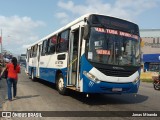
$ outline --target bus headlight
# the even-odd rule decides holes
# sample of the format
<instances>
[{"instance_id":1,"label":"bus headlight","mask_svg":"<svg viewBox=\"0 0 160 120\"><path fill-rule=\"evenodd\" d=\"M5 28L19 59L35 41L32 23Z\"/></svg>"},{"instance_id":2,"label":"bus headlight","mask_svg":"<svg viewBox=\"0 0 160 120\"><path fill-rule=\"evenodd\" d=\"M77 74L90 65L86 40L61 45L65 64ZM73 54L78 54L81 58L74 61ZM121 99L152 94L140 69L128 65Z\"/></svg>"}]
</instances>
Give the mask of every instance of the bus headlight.
<instances>
[{"instance_id":1,"label":"bus headlight","mask_svg":"<svg viewBox=\"0 0 160 120\"><path fill-rule=\"evenodd\" d=\"M89 79L96 83L100 83L100 82L97 77L96 77L92 74L88 72L84 71L83 70L83 74Z\"/></svg>"},{"instance_id":2,"label":"bus headlight","mask_svg":"<svg viewBox=\"0 0 160 120\"><path fill-rule=\"evenodd\" d=\"M139 76L132 82L135 84L139 81L140 77Z\"/></svg>"}]
</instances>

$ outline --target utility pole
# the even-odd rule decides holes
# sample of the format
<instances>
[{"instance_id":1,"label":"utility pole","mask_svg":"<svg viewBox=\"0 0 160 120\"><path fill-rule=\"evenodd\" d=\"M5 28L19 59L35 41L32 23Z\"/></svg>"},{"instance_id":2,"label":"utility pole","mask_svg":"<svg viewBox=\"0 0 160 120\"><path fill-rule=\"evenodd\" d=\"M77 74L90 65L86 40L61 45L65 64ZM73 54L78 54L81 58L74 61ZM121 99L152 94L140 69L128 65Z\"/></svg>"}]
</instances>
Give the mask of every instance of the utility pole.
<instances>
[{"instance_id":1,"label":"utility pole","mask_svg":"<svg viewBox=\"0 0 160 120\"><path fill-rule=\"evenodd\" d=\"M2 30L1 28L0 40L0 45L1 49L0 50L1 51L0 54L0 61L3 65L4 64L3 61L3 60L2 47Z\"/></svg>"},{"instance_id":2,"label":"utility pole","mask_svg":"<svg viewBox=\"0 0 160 120\"><path fill-rule=\"evenodd\" d=\"M2 53L2 28L1 30L1 34L0 38L1 50L1 55Z\"/></svg>"}]
</instances>

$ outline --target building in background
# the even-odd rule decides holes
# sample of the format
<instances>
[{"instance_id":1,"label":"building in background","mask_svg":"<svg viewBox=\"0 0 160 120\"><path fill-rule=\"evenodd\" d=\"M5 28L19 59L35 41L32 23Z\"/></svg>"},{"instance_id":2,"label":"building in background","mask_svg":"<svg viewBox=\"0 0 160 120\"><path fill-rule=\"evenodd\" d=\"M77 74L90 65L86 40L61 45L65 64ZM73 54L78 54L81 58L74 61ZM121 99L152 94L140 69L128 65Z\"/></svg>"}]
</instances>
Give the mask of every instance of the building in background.
<instances>
[{"instance_id":1,"label":"building in background","mask_svg":"<svg viewBox=\"0 0 160 120\"><path fill-rule=\"evenodd\" d=\"M140 35L142 39L142 44L141 42L142 49L141 47L142 54L142 58L143 70L146 71L154 71L159 72L160 70L160 29L144 29L140 30Z\"/></svg>"}]
</instances>

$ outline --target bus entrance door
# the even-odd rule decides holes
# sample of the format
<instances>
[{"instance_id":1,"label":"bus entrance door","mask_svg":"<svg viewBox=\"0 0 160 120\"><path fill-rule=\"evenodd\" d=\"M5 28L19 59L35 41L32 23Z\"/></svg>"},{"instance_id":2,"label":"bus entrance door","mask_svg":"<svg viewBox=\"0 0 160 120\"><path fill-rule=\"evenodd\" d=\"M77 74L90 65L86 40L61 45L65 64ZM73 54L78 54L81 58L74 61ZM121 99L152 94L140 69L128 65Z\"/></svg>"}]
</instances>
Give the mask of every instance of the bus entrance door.
<instances>
[{"instance_id":1,"label":"bus entrance door","mask_svg":"<svg viewBox=\"0 0 160 120\"><path fill-rule=\"evenodd\" d=\"M39 66L40 56L41 49L41 45L38 45L37 54L37 58L36 71L36 77L39 78L40 76Z\"/></svg>"},{"instance_id":2,"label":"bus entrance door","mask_svg":"<svg viewBox=\"0 0 160 120\"><path fill-rule=\"evenodd\" d=\"M78 86L79 86L78 83L79 85L78 81L79 77L78 78L79 74L79 50L80 52L79 47L79 40L80 42L79 38L80 28L76 28L78 29L71 30L70 35L69 50L70 55L69 53L68 69L68 79L67 83L69 87L70 86L75 87L73 88L77 90L79 89Z\"/></svg>"}]
</instances>

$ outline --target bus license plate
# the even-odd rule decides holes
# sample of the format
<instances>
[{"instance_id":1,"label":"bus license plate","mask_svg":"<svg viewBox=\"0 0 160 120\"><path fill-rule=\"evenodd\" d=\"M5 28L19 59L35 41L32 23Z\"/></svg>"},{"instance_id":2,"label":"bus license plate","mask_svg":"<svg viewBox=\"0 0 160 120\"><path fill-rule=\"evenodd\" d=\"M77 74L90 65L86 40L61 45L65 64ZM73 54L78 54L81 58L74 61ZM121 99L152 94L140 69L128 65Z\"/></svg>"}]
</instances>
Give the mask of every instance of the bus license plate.
<instances>
[{"instance_id":1,"label":"bus license plate","mask_svg":"<svg viewBox=\"0 0 160 120\"><path fill-rule=\"evenodd\" d=\"M122 88L112 88L112 91L117 92L122 91Z\"/></svg>"}]
</instances>

